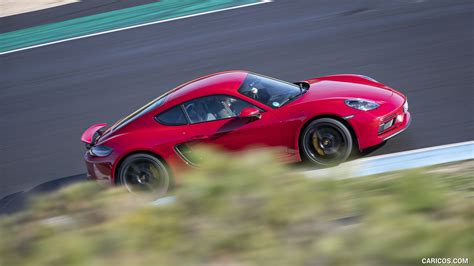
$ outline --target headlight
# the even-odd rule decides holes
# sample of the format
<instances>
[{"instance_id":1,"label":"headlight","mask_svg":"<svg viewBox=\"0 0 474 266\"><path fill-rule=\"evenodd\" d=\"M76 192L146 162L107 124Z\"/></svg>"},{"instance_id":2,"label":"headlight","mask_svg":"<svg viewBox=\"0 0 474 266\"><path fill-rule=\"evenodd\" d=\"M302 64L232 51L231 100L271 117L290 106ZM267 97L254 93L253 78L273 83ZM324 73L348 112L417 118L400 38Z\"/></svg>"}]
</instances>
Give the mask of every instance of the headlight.
<instances>
[{"instance_id":1,"label":"headlight","mask_svg":"<svg viewBox=\"0 0 474 266\"><path fill-rule=\"evenodd\" d=\"M363 99L347 99L346 101L345 99L345 104L350 107L360 110L365 111L367 111L375 109L379 107L379 104L376 103L372 101Z\"/></svg>"},{"instance_id":2,"label":"headlight","mask_svg":"<svg viewBox=\"0 0 474 266\"><path fill-rule=\"evenodd\" d=\"M104 146L93 146L89 151L89 152L92 156L101 157L105 157L111 154L113 150L111 148Z\"/></svg>"},{"instance_id":3,"label":"headlight","mask_svg":"<svg viewBox=\"0 0 474 266\"><path fill-rule=\"evenodd\" d=\"M408 105L408 101L406 100L403 106L403 109L405 113L408 112L408 107L409 109Z\"/></svg>"}]
</instances>

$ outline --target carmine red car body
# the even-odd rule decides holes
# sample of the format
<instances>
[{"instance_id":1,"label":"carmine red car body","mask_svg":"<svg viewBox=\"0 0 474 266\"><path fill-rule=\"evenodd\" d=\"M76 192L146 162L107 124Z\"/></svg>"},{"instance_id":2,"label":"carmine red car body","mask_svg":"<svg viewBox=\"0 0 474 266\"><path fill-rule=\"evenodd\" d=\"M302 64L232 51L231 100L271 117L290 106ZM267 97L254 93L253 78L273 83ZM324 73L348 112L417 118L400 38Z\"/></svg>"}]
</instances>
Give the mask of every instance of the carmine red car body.
<instances>
[{"instance_id":1,"label":"carmine red car body","mask_svg":"<svg viewBox=\"0 0 474 266\"><path fill-rule=\"evenodd\" d=\"M194 166L199 163L192 160L192 146L196 143L214 144L229 150L240 150L250 146L284 147L286 161L299 161L305 158L318 165L333 165L344 161L353 149L362 150L378 145L406 129L410 122L407 99L403 94L366 76L356 75L336 75L314 78L292 84L245 71L229 71L206 76L184 84L164 94L106 130L106 124L95 124L85 131L81 139L86 143L88 150L85 155L88 178L124 184L131 190L152 185L166 190L172 182L171 176L176 182L180 169Z\"/></svg>"}]
</instances>

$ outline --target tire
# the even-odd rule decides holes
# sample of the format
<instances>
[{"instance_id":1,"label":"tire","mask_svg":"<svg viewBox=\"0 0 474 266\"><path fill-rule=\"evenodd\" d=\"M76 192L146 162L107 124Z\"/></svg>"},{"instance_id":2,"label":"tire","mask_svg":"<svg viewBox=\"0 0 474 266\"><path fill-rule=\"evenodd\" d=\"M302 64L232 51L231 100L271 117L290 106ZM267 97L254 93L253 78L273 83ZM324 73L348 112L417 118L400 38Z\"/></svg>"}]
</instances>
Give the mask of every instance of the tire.
<instances>
[{"instance_id":1,"label":"tire","mask_svg":"<svg viewBox=\"0 0 474 266\"><path fill-rule=\"evenodd\" d=\"M301 152L304 158L308 161L319 166L332 166L337 165L347 160L347 158L351 155L353 147L353 140L349 129L342 123L334 119L328 118L321 118L313 121L305 127L301 134L300 141Z\"/></svg>"},{"instance_id":2,"label":"tire","mask_svg":"<svg viewBox=\"0 0 474 266\"><path fill-rule=\"evenodd\" d=\"M164 162L155 156L144 153L138 153L126 157L117 170L117 177L119 182L129 191L133 193L139 193L146 192L160 195L166 193L172 186L172 179L167 167Z\"/></svg>"}]
</instances>

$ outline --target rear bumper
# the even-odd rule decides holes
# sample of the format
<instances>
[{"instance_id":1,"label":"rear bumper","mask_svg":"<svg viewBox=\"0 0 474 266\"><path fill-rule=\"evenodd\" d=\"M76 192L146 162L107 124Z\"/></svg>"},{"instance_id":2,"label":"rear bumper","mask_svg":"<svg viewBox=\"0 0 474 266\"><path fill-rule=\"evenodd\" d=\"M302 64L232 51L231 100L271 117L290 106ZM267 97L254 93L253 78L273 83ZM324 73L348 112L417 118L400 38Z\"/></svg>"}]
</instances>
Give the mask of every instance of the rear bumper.
<instances>
[{"instance_id":1,"label":"rear bumper","mask_svg":"<svg viewBox=\"0 0 474 266\"><path fill-rule=\"evenodd\" d=\"M114 152L106 157L98 157L90 155L88 151L84 155L84 159L87 171L86 178L90 180L94 180L109 185L113 185L117 184L115 175L116 167L125 156L131 152L123 152L123 154L118 153ZM173 152L169 152L167 157L159 157L164 160L170 172L174 179L175 184L178 184L180 181L177 174L193 168L178 155L174 150Z\"/></svg>"},{"instance_id":2,"label":"rear bumper","mask_svg":"<svg viewBox=\"0 0 474 266\"><path fill-rule=\"evenodd\" d=\"M84 156L84 160L86 165L87 172L85 177L90 180L100 181L100 183L113 184L112 178L112 162L102 159L96 157L92 157L87 151Z\"/></svg>"}]
</instances>

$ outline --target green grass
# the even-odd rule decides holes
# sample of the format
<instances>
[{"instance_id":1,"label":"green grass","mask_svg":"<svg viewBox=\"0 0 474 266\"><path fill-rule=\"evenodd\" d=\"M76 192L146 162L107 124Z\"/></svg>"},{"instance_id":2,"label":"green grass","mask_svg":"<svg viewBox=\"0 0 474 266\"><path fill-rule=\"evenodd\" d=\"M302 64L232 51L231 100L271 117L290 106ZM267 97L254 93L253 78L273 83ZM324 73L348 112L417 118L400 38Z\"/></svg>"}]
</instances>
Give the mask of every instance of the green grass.
<instances>
[{"instance_id":1,"label":"green grass","mask_svg":"<svg viewBox=\"0 0 474 266\"><path fill-rule=\"evenodd\" d=\"M252 152L235 156L208 151L204 155L209 161L202 169L188 173L183 178L183 184L173 192L178 199L175 203L157 207L149 205L149 197L133 196L120 189L103 189L92 183L76 185L34 201L27 210L14 216L0 219L0 265L228 265L419 265L424 257L470 257L474 246L473 169L444 172L427 169L352 179L331 178L309 180L282 165L275 164L275 157L269 152Z\"/></svg>"}]
</instances>

